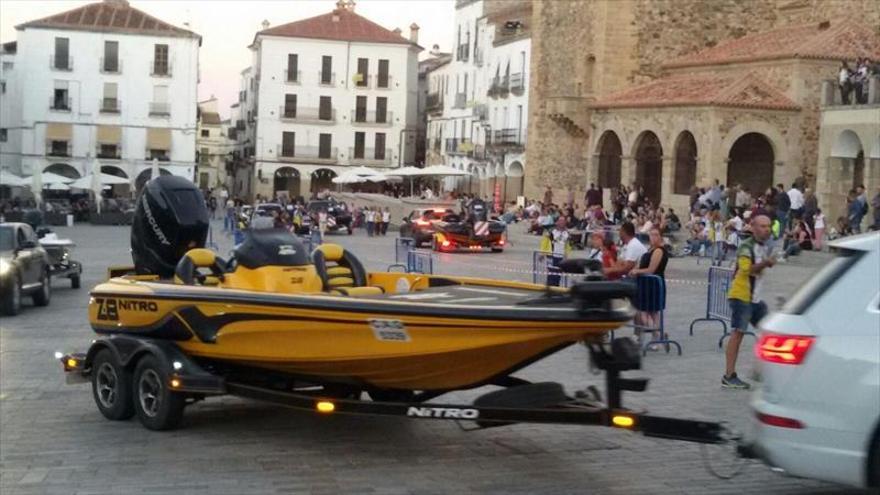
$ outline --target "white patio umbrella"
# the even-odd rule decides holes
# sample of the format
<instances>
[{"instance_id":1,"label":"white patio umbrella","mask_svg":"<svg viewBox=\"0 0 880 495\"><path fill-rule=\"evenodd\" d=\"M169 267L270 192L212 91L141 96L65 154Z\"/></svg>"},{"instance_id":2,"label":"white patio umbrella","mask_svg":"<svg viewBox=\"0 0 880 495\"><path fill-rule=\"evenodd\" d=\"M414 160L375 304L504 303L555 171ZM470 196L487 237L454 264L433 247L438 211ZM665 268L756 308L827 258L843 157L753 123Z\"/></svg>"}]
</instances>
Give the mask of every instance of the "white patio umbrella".
<instances>
[{"instance_id":1,"label":"white patio umbrella","mask_svg":"<svg viewBox=\"0 0 880 495\"><path fill-rule=\"evenodd\" d=\"M25 186L29 185L31 181L29 179L21 177L4 170L0 170L0 185L15 187Z\"/></svg>"},{"instance_id":2,"label":"white patio umbrella","mask_svg":"<svg viewBox=\"0 0 880 495\"><path fill-rule=\"evenodd\" d=\"M43 174L37 173L34 173L31 178L32 182L30 187L35 200L37 206L39 207L42 201Z\"/></svg>"},{"instance_id":3,"label":"white patio umbrella","mask_svg":"<svg viewBox=\"0 0 880 495\"><path fill-rule=\"evenodd\" d=\"M66 184L60 182L56 182L54 183L46 184L45 187L46 190L59 191L65 191L71 189L69 188L71 187Z\"/></svg>"},{"instance_id":4,"label":"white patio umbrella","mask_svg":"<svg viewBox=\"0 0 880 495\"><path fill-rule=\"evenodd\" d=\"M102 186L101 175L103 175L100 171L100 164L95 160L92 167L92 172L90 175L90 187L94 195L96 210L99 215L102 213Z\"/></svg>"},{"instance_id":5,"label":"white patio umbrella","mask_svg":"<svg viewBox=\"0 0 880 495\"><path fill-rule=\"evenodd\" d=\"M100 184L104 186L108 186L125 184L129 184L129 180L115 175L104 173L100 173ZM93 183L94 174L91 173L69 184L73 188L94 190Z\"/></svg>"},{"instance_id":6,"label":"white patio umbrella","mask_svg":"<svg viewBox=\"0 0 880 495\"><path fill-rule=\"evenodd\" d=\"M336 184L349 184L360 183L365 182L366 178L353 174L346 172L330 180Z\"/></svg>"},{"instance_id":7,"label":"white patio umbrella","mask_svg":"<svg viewBox=\"0 0 880 495\"><path fill-rule=\"evenodd\" d=\"M414 191L414 177L422 175L424 169L416 167L410 166L399 168L393 170L388 172L392 175L399 177L410 177L410 196L413 196Z\"/></svg>"},{"instance_id":8,"label":"white patio umbrella","mask_svg":"<svg viewBox=\"0 0 880 495\"><path fill-rule=\"evenodd\" d=\"M435 166L430 166L423 169L420 175L427 176L463 176L470 175L470 173L466 171L457 169L449 166L443 165L433 165Z\"/></svg>"},{"instance_id":9,"label":"white patio umbrella","mask_svg":"<svg viewBox=\"0 0 880 495\"><path fill-rule=\"evenodd\" d=\"M159 163L157 158L152 159L151 170L151 174L150 179L154 179L160 176L160 172Z\"/></svg>"},{"instance_id":10,"label":"white patio umbrella","mask_svg":"<svg viewBox=\"0 0 880 495\"><path fill-rule=\"evenodd\" d=\"M379 171L363 166L359 166L345 171L342 175L349 174L359 176L382 175Z\"/></svg>"}]
</instances>

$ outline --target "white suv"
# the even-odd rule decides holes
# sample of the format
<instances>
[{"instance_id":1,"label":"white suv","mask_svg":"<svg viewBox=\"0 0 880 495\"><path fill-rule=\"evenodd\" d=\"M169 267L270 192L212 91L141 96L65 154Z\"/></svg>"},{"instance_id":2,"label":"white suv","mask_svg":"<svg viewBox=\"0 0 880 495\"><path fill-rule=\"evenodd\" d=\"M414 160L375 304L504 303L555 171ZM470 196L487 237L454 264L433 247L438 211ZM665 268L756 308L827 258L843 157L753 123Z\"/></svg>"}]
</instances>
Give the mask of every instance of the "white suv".
<instances>
[{"instance_id":1,"label":"white suv","mask_svg":"<svg viewBox=\"0 0 880 495\"><path fill-rule=\"evenodd\" d=\"M832 244L838 255L814 275L786 304L783 309L760 321L761 334L755 349L763 382L753 398L755 436L752 452L770 465L796 476L807 477L862 487L880 487L880 233L874 232L843 239Z\"/></svg>"}]
</instances>

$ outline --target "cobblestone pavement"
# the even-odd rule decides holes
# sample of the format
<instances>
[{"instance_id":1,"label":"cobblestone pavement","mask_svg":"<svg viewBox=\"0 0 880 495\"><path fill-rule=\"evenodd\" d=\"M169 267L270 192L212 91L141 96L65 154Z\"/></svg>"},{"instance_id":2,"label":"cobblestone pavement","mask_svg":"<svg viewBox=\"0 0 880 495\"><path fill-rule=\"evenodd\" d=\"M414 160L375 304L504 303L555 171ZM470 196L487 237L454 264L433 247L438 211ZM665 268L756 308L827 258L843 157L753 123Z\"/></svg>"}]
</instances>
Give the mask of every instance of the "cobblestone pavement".
<instances>
[{"instance_id":1,"label":"cobblestone pavement","mask_svg":"<svg viewBox=\"0 0 880 495\"><path fill-rule=\"evenodd\" d=\"M57 281L49 308L26 307L20 316L2 319L0 338L0 493L177 493L315 493L439 494L444 493L603 493L626 494L707 493L717 494L839 492L836 486L777 475L759 463L747 462L739 476L729 481L716 479L703 466L704 457L717 462L722 472L733 468L732 451L712 446L705 452L695 444L647 438L630 432L594 427L519 425L467 433L451 422L416 422L393 418L323 417L230 397L207 400L188 409L180 430L158 433L145 430L136 421L108 422L97 413L88 385L66 386L53 351L84 350L92 336L86 318L87 290L104 276L107 265L128 263L128 228L84 226L57 231L79 243L75 257L85 263L84 290L71 290L65 281ZM707 326L688 337L687 324L704 310L706 266L691 259L670 261L667 328L684 346L684 356L650 354L641 373L652 378L648 393L626 395L628 406L649 408L652 412L725 421L742 430L748 425L748 393L719 389L723 358L716 345L720 330ZM504 255L444 254L435 262L435 272L529 280L528 267L537 239L514 234ZM590 384L601 386L601 377L587 372L585 348L576 345L520 372L524 378L559 381L570 390ZM768 282L769 301L791 294L828 256L812 253L772 269ZM369 268L384 268L393 261L393 238L367 238L360 232L334 238L364 259ZM750 338L743 352L742 375L747 375L752 363ZM229 251L230 239L218 233L216 240L221 252ZM466 400L479 393L473 391L454 395L450 400Z\"/></svg>"}]
</instances>

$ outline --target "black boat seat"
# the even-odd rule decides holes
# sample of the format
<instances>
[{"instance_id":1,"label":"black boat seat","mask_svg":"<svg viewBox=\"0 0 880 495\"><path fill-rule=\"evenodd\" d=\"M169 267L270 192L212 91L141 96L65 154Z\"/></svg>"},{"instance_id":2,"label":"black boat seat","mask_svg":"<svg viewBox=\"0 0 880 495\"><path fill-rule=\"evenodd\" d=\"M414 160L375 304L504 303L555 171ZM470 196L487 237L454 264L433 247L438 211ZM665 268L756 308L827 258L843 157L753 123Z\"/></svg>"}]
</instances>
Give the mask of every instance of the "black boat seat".
<instances>
[{"instance_id":1,"label":"black boat seat","mask_svg":"<svg viewBox=\"0 0 880 495\"><path fill-rule=\"evenodd\" d=\"M202 285L216 285L223 280L224 267L227 264L213 252L209 249L201 248L196 248L188 251L180 260L175 269L174 282L178 284L193 285L197 282ZM212 275L206 275L199 272L199 268L208 269Z\"/></svg>"},{"instance_id":2,"label":"black boat seat","mask_svg":"<svg viewBox=\"0 0 880 495\"><path fill-rule=\"evenodd\" d=\"M338 244L322 244L313 251L312 258L316 271L321 279L325 291L354 296L376 295L384 293L380 287L367 287L367 273L360 261L351 253Z\"/></svg>"}]
</instances>

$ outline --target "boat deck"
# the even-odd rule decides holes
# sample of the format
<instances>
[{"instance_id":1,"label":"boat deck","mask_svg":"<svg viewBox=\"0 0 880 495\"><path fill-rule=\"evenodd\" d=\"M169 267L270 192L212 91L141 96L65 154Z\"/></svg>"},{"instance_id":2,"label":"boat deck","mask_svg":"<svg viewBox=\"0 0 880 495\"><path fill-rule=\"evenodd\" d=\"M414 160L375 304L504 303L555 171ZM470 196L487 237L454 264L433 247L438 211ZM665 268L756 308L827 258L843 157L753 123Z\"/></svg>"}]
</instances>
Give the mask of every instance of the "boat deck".
<instances>
[{"instance_id":1,"label":"boat deck","mask_svg":"<svg viewBox=\"0 0 880 495\"><path fill-rule=\"evenodd\" d=\"M502 307L512 307L521 306L523 302L529 301L544 297L544 293L533 290L515 288L467 285L449 285L451 286L434 287L409 293L384 295L378 298L404 302L416 302L459 306ZM548 301L546 305L550 304L555 305L555 301Z\"/></svg>"}]
</instances>

